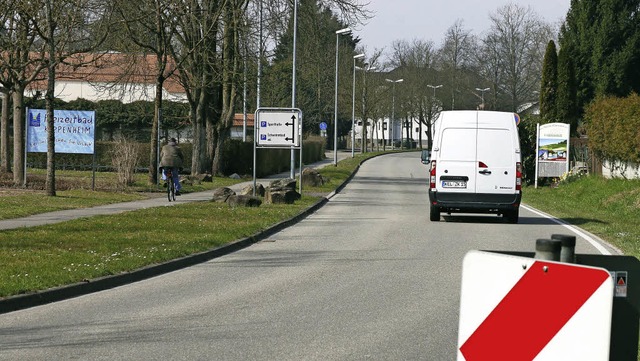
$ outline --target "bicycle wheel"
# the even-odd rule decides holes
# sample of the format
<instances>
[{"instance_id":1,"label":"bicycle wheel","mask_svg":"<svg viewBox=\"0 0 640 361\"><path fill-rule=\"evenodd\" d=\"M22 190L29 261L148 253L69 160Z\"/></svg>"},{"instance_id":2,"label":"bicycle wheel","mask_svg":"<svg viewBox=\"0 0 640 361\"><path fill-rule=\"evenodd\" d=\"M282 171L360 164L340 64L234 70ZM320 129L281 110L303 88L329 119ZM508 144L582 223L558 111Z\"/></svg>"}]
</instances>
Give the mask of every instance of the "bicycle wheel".
<instances>
[{"instance_id":1,"label":"bicycle wheel","mask_svg":"<svg viewBox=\"0 0 640 361\"><path fill-rule=\"evenodd\" d=\"M172 179L172 174L170 170L167 170L165 174L166 178L167 187L167 193L168 201L170 202L175 199L175 186Z\"/></svg>"}]
</instances>

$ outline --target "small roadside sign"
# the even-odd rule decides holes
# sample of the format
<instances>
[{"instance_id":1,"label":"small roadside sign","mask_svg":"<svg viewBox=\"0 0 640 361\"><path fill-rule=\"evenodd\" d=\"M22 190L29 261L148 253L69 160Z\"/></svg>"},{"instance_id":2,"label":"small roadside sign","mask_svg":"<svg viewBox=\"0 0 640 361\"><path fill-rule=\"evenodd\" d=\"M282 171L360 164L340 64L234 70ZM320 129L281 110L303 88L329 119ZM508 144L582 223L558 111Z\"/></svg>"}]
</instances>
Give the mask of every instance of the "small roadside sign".
<instances>
[{"instance_id":1,"label":"small roadside sign","mask_svg":"<svg viewBox=\"0 0 640 361\"><path fill-rule=\"evenodd\" d=\"M256 139L257 146L262 147L293 147L295 148L300 146L301 130L301 122L302 114L299 109L291 108L261 108L256 111L256 130L257 134Z\"/></svg>"}]
</instances>

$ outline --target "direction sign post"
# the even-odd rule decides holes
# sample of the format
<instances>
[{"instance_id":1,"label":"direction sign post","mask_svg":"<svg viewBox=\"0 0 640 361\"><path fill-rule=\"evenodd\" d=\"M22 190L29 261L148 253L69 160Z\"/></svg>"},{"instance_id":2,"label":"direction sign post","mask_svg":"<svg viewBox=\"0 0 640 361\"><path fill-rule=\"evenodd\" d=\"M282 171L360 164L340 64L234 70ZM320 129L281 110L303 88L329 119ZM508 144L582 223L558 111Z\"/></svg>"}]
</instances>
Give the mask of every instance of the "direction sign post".
<instances>
[{"instance_id":1,"label":"direction sign post","mask_svg":"<svg viewBox=\"0 0 640 361\"><path fill-rule=\"evenodd\" d=\"M256 183L256 174L257 161L256 163L257 148L283 148L292 150L292 156L294 149L300 149L300 177L302 173L302 133L301 129L302 123L302 113L300 109L294 108L258 108L255 113L255 131L253 153L253 194L255 197ZM300 179L300 193L302 193L302 180ZM290 167L294 168L293 160ZM294 173L292 168L292 177Z\"/></svg>"},{"instance_id":2,"label":"direction sign post","mask_svg":"<svg viewBox=\"0 0 640 361\"><path fill-rule=\"evenodd\" d=\"M256 141L258 147L296 148L300 147L300 138L301 134L300 127L301 119L302 115L299 109L262 108L256 111L257 136Z\"/></svg>"}]
</instances>

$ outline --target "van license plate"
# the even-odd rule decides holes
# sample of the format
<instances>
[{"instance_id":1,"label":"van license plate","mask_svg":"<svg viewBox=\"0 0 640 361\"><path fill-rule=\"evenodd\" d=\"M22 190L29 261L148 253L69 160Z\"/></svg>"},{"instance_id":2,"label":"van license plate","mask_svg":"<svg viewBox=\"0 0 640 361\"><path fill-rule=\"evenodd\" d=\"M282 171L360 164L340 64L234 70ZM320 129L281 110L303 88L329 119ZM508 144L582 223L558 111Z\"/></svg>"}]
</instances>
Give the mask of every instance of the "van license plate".
<instances>
[{"instance_id":1,"label":"van license plate","mask_svg":"<svg viewBox=\"0 0 640 361\"><path fill-rule=\"evenodd\" d=\"M447 181L442 181L442 187L445 188L466 188L466 181L461 181L463 180L457 181L458 180L455 181L449 180Z\"/></svg>"}]
</instances>

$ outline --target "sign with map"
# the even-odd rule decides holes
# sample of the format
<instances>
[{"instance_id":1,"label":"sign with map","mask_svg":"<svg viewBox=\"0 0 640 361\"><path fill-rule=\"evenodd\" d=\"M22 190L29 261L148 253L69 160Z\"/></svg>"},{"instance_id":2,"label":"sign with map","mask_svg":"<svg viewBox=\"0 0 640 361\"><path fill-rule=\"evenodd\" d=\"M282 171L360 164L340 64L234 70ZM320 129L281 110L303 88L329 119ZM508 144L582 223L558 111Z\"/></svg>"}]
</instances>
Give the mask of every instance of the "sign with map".
<instances>
[{"instance_id":1,"label":"sign with map","mask_svg":"<svg viewBox=\"0 0 640 361\"><path fill-rule=\"evenodd\" d=\"M569 138L570 128L569 124L563 123L551 123L538 126L536 169L537 178L540 177L559 177L569 171Z\"/></svg>"}]
</instances>

